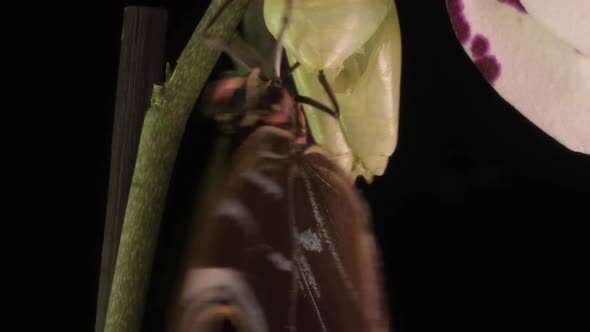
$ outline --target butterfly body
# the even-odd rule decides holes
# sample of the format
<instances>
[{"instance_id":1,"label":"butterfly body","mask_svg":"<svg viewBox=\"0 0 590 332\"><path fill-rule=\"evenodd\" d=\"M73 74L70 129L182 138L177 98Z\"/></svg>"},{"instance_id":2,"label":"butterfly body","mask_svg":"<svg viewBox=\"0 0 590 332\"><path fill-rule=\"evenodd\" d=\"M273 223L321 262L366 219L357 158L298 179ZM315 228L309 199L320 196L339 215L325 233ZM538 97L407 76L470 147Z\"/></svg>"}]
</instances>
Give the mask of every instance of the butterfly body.
<instances>
[{"instance_id":1,"label":"butterfly body","mask_svg":"<svg viewBox=\"0 0 590 332\"><path fill-rule=\"evenodd\" d=\"M292 94L284 86L278 73L262 73L258 66L245 78L231 77L212 84L208 92L209 107L225 129L232 133L236 127L254 128L233 154L229 167L222 181L209 194L187 245L186 261L169 324L169 332L223 331L228 324L236 331L276 332L385 331L389 328L382 296L379 261L366 204L332 154L307 140L306 123L300 102L307 102L319 109L338 116L326 107L307 98ZM228 46L212 40L236 55Z\"/></svg>"},{"instance_id":2,"label":"butterfly body","mask_svg":"<svg viewBox=\"0 0 590 332\"><path fill-rule=\"evenodd\" d=\"M305 118L301 109L289 92L283 87L280 78L267 79L261 72L259 68L254 68L247 77L230 77L213 83L206 91L209 103L208 108L212 109L211 112L218 121L231 129L239 127L252 127L263 124L269 124L290 130L297 138L300 143L307 143Z\"/></svg>"}]
</instances>

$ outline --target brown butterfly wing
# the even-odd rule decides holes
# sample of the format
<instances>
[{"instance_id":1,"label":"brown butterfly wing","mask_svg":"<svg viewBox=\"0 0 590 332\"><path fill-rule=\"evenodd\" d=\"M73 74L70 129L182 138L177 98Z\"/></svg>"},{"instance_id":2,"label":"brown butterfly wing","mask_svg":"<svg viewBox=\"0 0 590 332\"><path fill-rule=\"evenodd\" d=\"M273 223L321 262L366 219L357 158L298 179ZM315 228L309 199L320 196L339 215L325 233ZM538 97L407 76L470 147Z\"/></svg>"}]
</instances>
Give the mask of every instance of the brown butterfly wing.
<instances>
[{"instance_id":1,"label":"brown butterfly wing","mask_svg":"<svg viewBox=\"0 0 590 332\"><path fill-rule=\"evenodd\" d=\"M294 322L294 317L291 311L295 298L294 288L296 277L293 262L295 244L292 230L288 225L287 179L291 163L291 152L292 136L286 131L271 127L262 127L250 135L236 153L234 165L202 223L198 226L190 247L189 260L177 306L174 310L170 331L209 331L201 320L224 318L223 314L235 311L242 314L237 318L232 316L224 317L233 321L240 331L288 331L288 321ZM201 319L207 307L219 306L225 304L225 310L209 310L214 313L222 312L217 316L211 315ZM209 279L217 278L217 283Z\"/></svg>"},{"instance_id":2,"label":"brown butterfly wing","mask_svg":"<svg viewBox=\"0 0 590 332\"><path fill-rule=\"evenodd\" d=\"M318 148L311 148L304 153L298 149L291 134L284 130L272 127L261 127L250 135L236 153L234 164L203 222L198 228L190 249L189 261L170 331L216 331L209 322L220 318L232 320L239 331L381 331L387 329L387 321L383 314L375 246L363 201L351 184L347 176Z\"/></svg>"},{"instance_id":3,"label":"brown butterfly wing","mask_svg":"<svg viewBox=\"0 0 590 332\"><path fill-rule=\"evenodd\" d=\"M296 176L294 191L296 230L300 248L298 263L302 291L299 293L297 305L297 331L388 331L388 320L385 313L379 262L380 261L368 216L368 210L363 199L352 185L348 176L330 159L328 154L319 147L312 147L305 152L300 163L301 167Z\"/></svg>"}]
</instances>

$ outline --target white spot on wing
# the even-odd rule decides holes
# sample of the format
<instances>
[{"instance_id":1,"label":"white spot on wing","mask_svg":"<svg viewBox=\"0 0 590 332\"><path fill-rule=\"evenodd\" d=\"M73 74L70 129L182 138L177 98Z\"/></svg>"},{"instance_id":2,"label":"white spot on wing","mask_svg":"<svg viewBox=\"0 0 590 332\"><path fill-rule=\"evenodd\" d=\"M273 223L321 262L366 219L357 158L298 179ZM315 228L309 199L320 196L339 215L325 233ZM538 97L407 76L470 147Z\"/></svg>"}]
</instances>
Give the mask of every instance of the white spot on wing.
<instances>
[{"instance_id":1,"label":"white spot on wing","mask_svg":"<svg viewBox=\"0 0 590 332\"><path fill-rule=\"evenodd\" d=\"M223 199L217 207L214 213L214 217L228 217L234 219L238 225L244 229L249 232L256 232L257 230L256 224L249 210L245 205L234 199Z\"/></svg>"},{"instance_id":2,"label":"white spot on wing","mask_svg":"<svg viewBox=\"0 0 590 332\"><path fill-rule=\"evenodd\" d=\"M318 206L315 195L308 176L304 171L303 174L303 178L307 193L314 217L317 222L318 229L320 230L321 239L328 244L328 248L331 255L338 271L347 288L352 292L354 289L352 286L352 284L347 275L342 262L328 233L325 227L325 222L323 217Z\"/></svg>"},{"instance_id":3,"label":"white spot on wing","mask_svg":"<svg viewBox=\"0 0 590 332\"><path fill-rule=\"evenodd\" d=\"M314 293L317 299L320 297L320 290L314 275L311 269L309 264L306 259L304 255L300 255L298 263L299 269L299 271L303 276L308 285L310 286Z\"/></svg>"},{"instance_id":4,"label":"white spot on wing","mask_svg":"<svg viewBox=\"0 0 590 332\"><path fill-rule=\"evenodd\" d=\"M299 242L303 248L304 249L308 251L322 252L323 247L322 249L321 241L317 234L310 229L307 229L307 230L299 234L298 238Z\"/></svg>"},{"instance_id":5,"label":"white spot on wing","mask_svg":"<svg viewBox=\"0 0 590 332\"><path fill-rule=\"evenodd\" d=\"M260 172L254 170L250 170L241 174L240 177L256 185L266 194L270 194L277 199L282 198L283 194L283 191L279 184L271 178L267 176Z\"/></svg>"},{"instance_id":6,"label":"white spot on wing","mask_svg":"<svg viewBox=\"0 0 590 332\"><path fill-rule=\"evenodd\" d=\"M303 294L307 294L315 312L317 316L318 321L322 327L322 331L328 332L324 322L321 314L317 305L316 299L314 297L310 288L310 284L316 294L316 298L320 298L319 289L317 287L317 283L314 277L304 256L302 254L299 259L299 272L303 274L303 278L299 279L299 286L306 292ZM309 271L306 274L305 269ZM311 278L308 277L311 276Z\"/></svg>"},{"instance_id":7,"label":"white spot on wing","mask_svg":"<svg viewBox=\"0 0 590 332\"><path fill-rule=\"evenodd\" d=\"M271 261L276 268L282 271L291 271L292 269L292 262L286 258L280 253L276 252L266 255L267 259Z\"/></svg>"}]
</instances>

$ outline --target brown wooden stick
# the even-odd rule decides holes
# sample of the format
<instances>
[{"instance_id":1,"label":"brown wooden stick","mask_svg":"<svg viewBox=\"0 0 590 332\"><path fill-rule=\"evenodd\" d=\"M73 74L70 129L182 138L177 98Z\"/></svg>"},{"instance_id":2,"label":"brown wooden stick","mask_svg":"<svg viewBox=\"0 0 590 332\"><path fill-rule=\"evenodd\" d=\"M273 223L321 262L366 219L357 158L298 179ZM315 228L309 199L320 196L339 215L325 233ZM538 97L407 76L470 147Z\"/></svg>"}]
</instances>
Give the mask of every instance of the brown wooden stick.
<instances>
[{"instance_id":1,"label":"brown wooden stick","mask_svg":"<svg viewBox=\"0 0 590 332\"><path fill-rule=\"evenodd\" d=\"M99 288L95 328L97 332L103 331L117 254L127 201L136 158L140 134L145 114L150 104L154 84L161 84L163 79L163 67L166 34L167 12L162 9L143 7L126 7L124 11L119 68L114 116L108 198L102 253Z\"/></svg>"}]
</instances>

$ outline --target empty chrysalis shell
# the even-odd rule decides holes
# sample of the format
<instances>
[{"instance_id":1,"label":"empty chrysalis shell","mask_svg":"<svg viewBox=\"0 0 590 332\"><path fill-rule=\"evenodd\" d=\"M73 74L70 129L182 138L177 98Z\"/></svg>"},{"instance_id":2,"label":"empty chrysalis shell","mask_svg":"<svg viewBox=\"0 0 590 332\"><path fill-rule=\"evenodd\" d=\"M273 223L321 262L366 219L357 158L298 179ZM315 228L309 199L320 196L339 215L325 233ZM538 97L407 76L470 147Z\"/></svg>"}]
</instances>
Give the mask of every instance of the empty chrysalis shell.
<instances>
[{"instance_id":1,"label":"empty chrysalis shell","mask_svg":"<svg viewBox=\"0 0 590 332\"><path fill-rule=\"evenodd\" d=\"M361 45L337 67L322 67L339 104L341 117L340 121L310 107L304 107L315 140L334 154L341 167L354 177L361 175L370 183L375 175L382 175L387 165L389 156L393 153L397 142L399 103L399 93L401 70L401 39L397 12L394 4L389 1L381 1L380 5L373 1L355 1L355 3L373 4L377 7L387 9L386 16L368 40ZM312 98L326 105L331 105L330 100L317 79L317 68L303 65L293 75L299 94ZM303 48L296 52L287 52L291 63L307 58L309 54L299 55L305 52ZM345 25L344 20L350 19L350 15L343 17L328 17L325 13L324 21L332 21L335 26ZM287 29L286 35L296 27L290 25ZM265 1L265 5L275 1ZM333 3L334 8L340 6ZM349 31L348 35L355 35ZM293 6L300 3L296 1ZM286 41L284 46L288 49Z\"/></svg>"},{"instance_id":2,"label":"empty chrysalis shell","mask_svg":"<svg viewBox=\"0 0 590 332\"><path fill-rule=\"evenodd\" d=\"M283 38L282 44L303 66L309 69L318 70L340 66L344 61L361 47L375 32L387 14L392 4L392 0L295 0L289 18L289 26ZM285 9L286 0L264 0L264 17L269 31L276 37L283 23L281 19Z\"/></svg>"}]
</instances>

